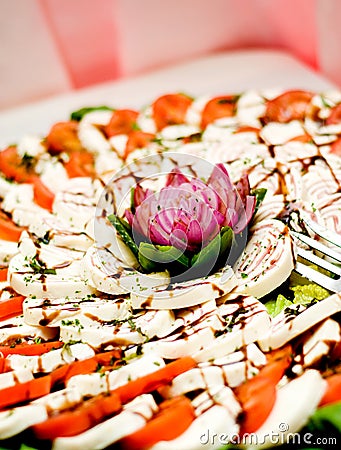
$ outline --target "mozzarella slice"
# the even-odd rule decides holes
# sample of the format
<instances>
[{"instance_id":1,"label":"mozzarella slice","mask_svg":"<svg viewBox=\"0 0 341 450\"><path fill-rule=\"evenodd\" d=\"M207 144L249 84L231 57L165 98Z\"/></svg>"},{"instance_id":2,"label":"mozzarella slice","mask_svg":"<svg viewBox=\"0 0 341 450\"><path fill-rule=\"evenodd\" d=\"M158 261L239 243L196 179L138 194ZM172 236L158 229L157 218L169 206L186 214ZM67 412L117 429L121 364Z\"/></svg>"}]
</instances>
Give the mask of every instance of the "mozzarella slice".
<instances>
[{"instance_id":1,"label":"mozzarella slice","mask_svg":"<svg viewBox=\"0 0 341 450\"><path fill-rule=\"evenodd\" d=\"M153 342L148 342L142 345L142 351L146 354L150 353L159 355L160 357L171 360L194 354L204 349L206 345L211 345L215 339L213 330L207 327L197 330L187 329L183 331ZM125 351L127 356L135 349Z\"/></svg>"},{"instance_id":2,"label":"mozzarella slice","mask_svg":"<svg viewBox=\"0 0 341 450\"><path fill-rule=\"evenodd\" d=\"M49 274L43 275L35 272L28 267L28 263L24 256L19 254L12 258L9 267L9 279L12 287L21 295L41 298L45 297L60 298L60 296L81 297L94 293L95 289L89 285L87 279L81 276L81 269L79 261L73 261L66 268L56 269L56 274Z\"/></svg>"},{"instance_id":3,"label":"mozzarella slice","mask_svg":"<svg viewBox=\"0 0 341 450\"><path fill-rule=\"evenodd\" d=\"M31 404L29 405L23 406L5 411L0 411L0 439L6 439L11 437L19 433L33 425L40 422L45 421L48 417L47 412L45 407L41 405L35 405Z\"/></svg>"},{"instance_id":4,"label":"mozzarella slice","mask_svg":"<svg viewBox=\"0 0 341 450\"><path fill-rule=\"evenodd\" d=\"M1 321L0 334L0 343L3 345L14 345L22 340L28 339L31 340L36 338L40 338L44 341L51 340L55 338L58 333L58 329L54 328L48 328L39 326L37 327L26 324L23 320L23 316L18 316L13 318Z\"/></svg>"},{"instance_id":5,"label":"mozzarella slice","mask_svg":"<svg viewBox=\"0 0 341 450\"><path fill-rule=\"evenodd\" d=\"M287 123L283 123L271 122L264 126L261 130L260 135L265 142L269 145L280 145L285 143L291 139L305 134L305 131L302 125L299 121L295 120Z\"/></svg>"},{"instance_id":6,"label":"mozzarella slice","mask_svg":"<svg viewBox=\"0 0 341 450\"><path fill-rule=\"evenodd\" d=\"M153 287L168 286L170 278L168 272L160 272L146 275L137 271L131 267L127 267L122 261L115 256L109 248L99 248L93 244L87 252L83 261L84 276L89 280L90 285L102 292L117 295L136 291L143 292Z\"/></svg>"},{"instance_id":7,"label":"mozzarella slice","mask_svg":"<svg viewBox=\"0 0 341 450\"><path fill-rule=\"evenodd\" d=\"M252 297L246 297L234 298L234 300L232 295L232 299L224 304L219 308L221 316L225 319L226 326L224 332L218 332L216 338L211 342L207 342L201 350L192 354L193 358L199 362L203 362L222 357L234 352L237 349L254 342L260 339L268 334L270 327L270 318L263 304Z\"/></svg>"},{"instance_id":8,"label":"mozzarella slice","mask_svg":"<svg viewBox=\"0 0 341 450\"><path fill-rule=\"evenodd\" d=\"M163 332L171 327L174 319L172 313L168 311L151 311L137 316L132 316L127 320L123 319L121 323L115 319L110 323L96 319L92 320L87 316L83 317L79 316L75 318L61 321L60 328L60 336L63 342L81 341L87 343L95 348L101 348L106 345L112 345L127 346L133 344L141 344L157 336L159 331Z\"/></svg>"},{"instance_id":9,"label":"mozzarella slice","mask_svg":"<svg viewBox=\"0 0 341 450\"><path fill-rule=\"evenodd\" d=\"M12 242L3 240L0 240L0 266L5 267L7 267L11 258L17 254L18 252L18 245L16 242Z\"/></svg>"},{"instance_id":10,"label":"mozzarella slice","mask_svg":"<svg viewBox=\"0 0 341 450\"><path fill-rule=\"evenodd\" d=\"M143 395L138 397L124 407L123 412L82 433L75 436L58 438L53 442L52 450L78 450L76 449L89 450L104 448L143 427L147 421L158 409L156 403L151 395Z\"/></svg>"},{"instance_id":11,"label":"mozzarella slice","mask_svg":"<svg viewBox=\"0 0 341 450\"><path fill-rule=\"evenodd\" d=\"M239 291L245 292L258 298L262 297L282 284L289 276L294 268L294 259L292 242L287 226L279 221L270 219L257 224L250 229L251 236L242 254L238 260L234 268L239 282Z\"/></svg>"},{"instance_id":12,"label":"mozzarella slice","mask_svg":"<svg viewBox=\"0 0 341 450\"><path fill-rule=\"evenodd\" d=\"M127 319L131 316L131 309L125 298L119 298L111 299L99 298L94 295L88 295L81 299L77 298L35 299L26 299L23 304L23 312L25 322L30 325L61 326L62 322L67 323L76 319L81 323L97 323L98 326L106 322L123 321Z\"/></svg>"},{"instance_id":13,"label":"mozzarella slice","mask_svg":"<svg viewBox=\"0 0 341 450\"><path fill-rule=\"evenodd\" d=\"M110 372L106 372L104 376L100 373L95 373L83 375L76 375L70 378L67 383L67 388L76 389L84 396L91 396L112 390L129 382L137 379L142 376L152 373L165 366L163 359L153 354L145 355L128 363L128 364Z\"/></svg>"},{"instance_id":14,"label":"mozzarella slice","mask_svg":"<svg viewBox=\"0 0 341 450\"><path fill-rule=\"evenodd\" d=\"M259 339L258 343L263 351L279 348L283 345L325 319L340 311L341 311L341 294L334 294L308 307L304 307L301 305L294 305L285 309L272 320L272 324L268 331L268 335Z\"/></svg>"},{"instance_id":15,"label":"mozzarella slice","mask_svg":"<svg viewBox=\"0 0 341 450\"><path fill-rule=\"evenodd\" d=\"M332 348L341 340L340 325L335 320L327 319L314 330L313 331L309 330L308 338L304 340L303 344L302 353L294 358L294 360L303 366L306 367L312 366L320 361L322 357L329 354Z\"/></svg>"},{"instance_id":16,"label":"mozzarella slice","mask_svg":"<svg viewBox=\"0 0 341 450\"><path fill-rule=\"evenodd\" d=\"M7 360L8 360L12 369L17 370L27 369L35 373L48 373L61 366L72 362L76 360L82 360L93 357L95 354L94 350L86 344L78 343L66 347L52 350L39 356L29 356L17 354L12 354L7 356Z\"/></svg>"},{"instance_id":17,"label":"mozzarella slice","mask_svg":"<svg viewBox=\"0 0 341 450\"><path fill-rule=\"evenodd\" d=\"M166 288L156 288L143 291L131 293L131 299L133 308L170 309L185 308L200 304L206 301L218 298L226 294L236 287L237 283L231 268L227 266L225 268L209 276L167 286Z\"/></svg>"},{"instance_id":18,"label":"mozzarella slice","mask_svg":"<svg viewBox=\"0 0 341 450\"><path fill-rule=\"evenodd\" d=\"M27 369L22 369L20 370L15 370L8 372L7 372L0 374L0 383L1 389L4 389L8 387L14 386L19 383L23 383L29 381L33 379L33 376L31 371Z\"/></svg>"},{"instance_id":19,"label":"mozzarella slice","mask_svg":"<svg viewBox=\"0 0 341 450\"><path fill-rule=\"evenodd\" d=\"M273 446L273 442L271 442L271 437L275 435L280 437L279 442L286 442L286 438L290 437L304 426L317 407L325 391L326 382L317 370L308 370L301 376L278 389L275 404L270 414L263 425L254 433L249 436L245 435L245 443L251 445L247 448L255 448L252 443L256 442L260 443L256 448L268 448Z\"/></svg>"},{"instance_id":20,"label":"mozzarella slice","mask_svg":"<svg viewBox=\"0 0 341 450\"><path fill-rule=\"evenodd\" d=\"M186 372L179 375L173 379L171 385L161 388L160 392L164 397L169 398L176 396L203 389L208 389L226 385L232 388L238 386L247 379L253 377L266 362L266 356L257 348L255 344L251 344L240 351L234 352L224 357L198 364L197 368L191 369Z\"/></svg>"}]
</instances>

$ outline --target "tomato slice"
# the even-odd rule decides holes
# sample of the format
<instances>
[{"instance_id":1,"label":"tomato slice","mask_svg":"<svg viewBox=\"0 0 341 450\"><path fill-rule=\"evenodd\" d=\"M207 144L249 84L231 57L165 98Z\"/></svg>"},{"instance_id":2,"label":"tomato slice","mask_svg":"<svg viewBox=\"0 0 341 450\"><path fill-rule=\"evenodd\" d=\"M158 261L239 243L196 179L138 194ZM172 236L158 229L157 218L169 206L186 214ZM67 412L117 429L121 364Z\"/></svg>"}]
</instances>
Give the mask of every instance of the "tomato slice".
<instances>
[{"instance_id":1,"label":"tomato slice","mask_svg":"<svg viewBox=\"0 0 341 450\"><path fill-rule=\"evenodd\" d=\"M120 448L130 450L140 450L149 448L153 445L160 441L167 441L175 439L188 429L195 418L194 409L189 399L185 397L175 397L160 404L159 406L160 410L144 427L129 435L119 441Z\"/></svg>"},{"instance_id":2,"label":"tomato slice","mask_svg":"<svg viewBox=\"0 0 341 450\"><path fill-rule=\"evenodd\" d=\"M0 239L6 240L7 241L16 242L20 239L21 234L26 228L16 225L6 214L1 211L0 212Z\"/></svg>"},{"instance_id":3,"label":"tomato slice","mask_svg":"<svg viewBox=\"0 0 341 450\"><path fill-rule=\"evenodd\" d=\"M41 180L39 177L35 177L33 181L34 200L39 206L46 209L50 211L52 211L52 207L55 195L53 194Z\"/></svg>"},{"instance_id":4,"label":"tomato slice","mask_svg":"<svg viewBox=\"0 0 341 450\"><path fill-rule=\"evenodd\" d=\"M226 117L232 117L235 113L237 97L235 96L229 95L227 96L219 96L212 99L207 102L202 112L201 124L201 128L204 129L211 123L218 119Z\"/></svg>"},{"instance_id":5,"label":"tomato slice","mask_svg":"<svg viewBox=\"0 0 341 450\"><path fill-rule=\"evenodd\" d=\"M51 417L45 421L37 424L32 427L34 433L38 439L49 440L53 440L58 437L62 437L73 436L85 431L99 423L105 418L110 416L117 412L121 409L121 404L117 395L111 393L97 396L84 402L77 407L72 409L72 411L66 411Z\"/></svg>"},{"instance_id":6,"label":"tomato slice","mask_svg":"<svg viewBox=\"0 0 341 450\"><path fill-rule=\"evenodd\" d=\"M94 157L92 153L83 150L81 151L75 151L69 154L69 158L68 162L64 163L64 166L68 175L70 178L81 177L92 177L95 175L94 162Z\"/></svg>"},{"instance_id":7,"label":"tomato slice","mask_svg":"<svg viewBox=\"0 0 341 450\"><path fill-rule=\"evenodd\" d=\"M63 346L63 342L59 341L54 341L52 342L34 343L30 344L28 343L18 344L12 347L10 346L0 346L0 352L5 356L12 354L26 355L27 356L41 355L55 349L57 349Z\"/></svg>"},{"instance_id":8,"label":"tomato slice","mask_svg":"<svg viewBox=\"0 0 341 450\"><path fill-rule=\"evenodd\" d=\"M3 320L22 314L23 310L22 304L25 299L25 297L21 296L17 296L2 300L0 302L0 320Z\"/></svg>"},{"instance_id":9,"label":"tomato slice","mask_svg":"<svg viewBox=\"0 0 341 450\"><path fill-rule=\"evenodd\" d=\"M1 267L0 270L0 282L2 282L7 281L8 269L7 267Z\"/></svg>"},{"instance_id":10,"label":"tomato slice","mask_svg":"<svg viewBox=\"0 0 341 450\"><path fill-rule=\"evenodd\" d=\"M292 359L292 351L290 346L284 348L269 354L268 359L268 363L260 370L258 374L235 389L235 393L242 406L243 410L240 432L241 437L247 433L253 433L263 424L271 412L276 400L276 387L278 383L291 363Z\"/></svg>"},{"instance_id":11,"label":"tomato slice","mask_svg":"<svg viewBox=\"0 0 341 450\"><path fill-rule=\"evenodd\" d=\"M115 389L114 391L119 397L122 403L123 404L142 394L151 392L169 383L178 375L196 366L196 361L190 357L183 357L168 364L164 367L152 373L141 377Z\"/></svg>"},{"instance_id":12,"label":"tomato slice","mask_svg":"<svg viewBox=\"0 0 341 450\"><path fill-rule=\"evenodd\" d=\"M115 110L112 115L111 119L109 123L105 128L105 132L108 137L111 137L120 134L129 134L135 128L137 119L139 113L136 111L128 109L124 109L120 110Z\"/></svg>"},{"instance_id":13,"label":"tomato slice","mask_svg":"<svg viewBox=\"0 0 341 450\"><path fill-rule=\"evenodd\" d=\"M70 153L82 150L82 146L80 141L78 137L78 121L69 121L67 122L58 122L54 124L51 128L49 133L46 138L46 142L48 150L51 155L57 155L63 152Z\"/></svg>"},{"instance_id":14,"label":"tomato slice","mask_svg":"<svg viewBox=\"0 0 341 450\"><path fill-rule=\"evenodd\" d=\"M147 133L139 130L134 130L129 133L129 135L125 149L124 155L123 158L126 159L130 153L137 149L143 148L145 147L155 139L155 135L151 133Z\"/></svg>"},{"instance_id":15,"label":"tomato slice","mask_svg":"<svg viewBox=\"0 0 341 450\"><path fill-rule=\"evenodd\" d=\"M41 397L50 393L51 385L51 377L49 375L28 381L23 383L19 383L13 386L4 389L0 389L0 409L20 403L31 400Z\"/></svg>"},{"instance_id":16,"label":"tomato slice","mask_svg":"<svg viewBox=\"0 0 341 450\"><path fill-rule=\"evenodd\" d=\"M115 365L113 364L120 359L122 355L120 350L114 350L95 355L94 357L79 361L75 361L69 364L67 364L54 370L51 374L52 380L53 385L61 383L66 384L69 379L74 376L80 374L85 374L94 372L103 366L106 367Z\"/></svg>"},{"instance_id":17,"label":"tomato slice","mask_svg":"<svg viewBox=\"0 0 341 450\"><path fill-rule=\"evenodd\" d=\"M341 121L341 103L331 108L330 113L330 114L326 120L326 124L329 125L339 124Z\"/></svg>"},{"instance_id":18,"label":"tomato slice","mask_svg":"<svg viewBox=\"0 0 341 450\"><path fill-rule=\"evenodd\" d=\"M22 159L19 155L16 147L12 146L0 152L0 170L6 178L13 180L19 183L23 183L26 182L30 183L35 176L34 169L24 164Z\"/></svg>"},{"instance_id":19,"label":"tomato slice","mask_svg":"<svg viewBox=\"0 0 341 450\"><path fill-rule=\"evenodd\" d=\"M331 144L330 151L332 153L341 156L341 138L339 138Z\"/></svg>"},{"instance_id":20,"label":"tomato slice","mask_svg":"<svg viewBox=\"0 0 341 450\"><path fill-rule=\"evenodd\" d=\"M156 99L152 106L153 116L157 129L160 130L169 125L173 125L180 124L184 123L187 111L193 100L189 97L180 93L175 94L167 94L160 97Z\"/></svg>"},{"instance_id":21,"label":"tomato slice","mask_svg":"<svg viewBox=\"0 0 341 450\"><path fill-rule=\"evenodd\" d=\"M341 373L337 373L335 374L330 376L326 378L327 383L327 387L325 392L320 402L319 406L321 406L341 401Z\"/></svg>"},{"instance_id":22,"label":"tomato slice","mask_svg":"<svg viewBox=\"0 0 341 450\"><path fill-rule=\"evenodd\" d=\"M292 90L284 93L273 99L268 101L266 105L266 109L263 120L266 122L276 121L282 123L286 123L295 120L304 120L308 109L308 107L314 94L310 92L301 90Z\"/></svg>"}]
</instances>

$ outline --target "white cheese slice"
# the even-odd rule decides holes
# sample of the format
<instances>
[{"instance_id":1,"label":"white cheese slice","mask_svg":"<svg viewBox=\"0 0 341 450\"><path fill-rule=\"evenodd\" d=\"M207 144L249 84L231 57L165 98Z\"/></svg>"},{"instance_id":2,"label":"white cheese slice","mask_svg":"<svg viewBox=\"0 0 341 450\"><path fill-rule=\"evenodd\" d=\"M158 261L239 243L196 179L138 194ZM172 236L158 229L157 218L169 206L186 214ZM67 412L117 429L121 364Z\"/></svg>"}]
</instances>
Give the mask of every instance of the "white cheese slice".
<instances>
[{"instance_id":1,"label":"white cheese slice","mask_svg":"<svg viewBox=\"0 0 341 450\"><path fill-rule=\"evenodd\" d=\"M207 342L202 350L196 352L192 352L192 356L196 361L201 362L207 361L225 356L248 344L255 342L268 334L270 326L270 319L265 307L263 304L252 297L240 297L239 299L232 296L231 300L219 307L221 316L226 320L226 333L220 334L211 342Z\"/></svg>"},{"instance_id":2,"label":"white cheese slice","mask_svg":"<svg viewBox=\"0 0 341 450\"><path fill-rule=\"evenodd\" d=\"M90 345L95 348L101 348L106 345L114 345L125 346L133 344L141 344L158 335L159 329L163 335L166 329L170 329L174 319L173 314L169 311L152 311L134 316L118 325L115 319L110 325L97 319L92 320L85 316L79 316L77 318L61 321L60 328L60 336L63 342L81 341Z\"/></svg>"},{"instance_id":3,"label":"white cheese slice","mask_svg":"<svg viewBox=\"0 0 341 450\"><path fill-rule=\"evenodd\" d=\"M5 267L9 266L9 262L13 256L15 256L18 252L18 247L16 242L6 241L1 239L0 242L0 266Z\"/></svg>"},{"instance_id":4,"label":"white cheese slice","mask_svg":"<svg viewBox=\"0 0 341 450\"><path fill-rule=\"evenodd\" d=\"M0 376L0 383L1 389L4 389L8 387L14 386L18 383L23 383L29 381L33 379L33 376L31 371L27 369L22 369L20 370L14 370L9 372L1 373Z\"/></svg>"},{"instance_id":5,"label":"white cheese slice","mask_svg":"<svg viewBox=\"0 0 341 450\"><path fill-rule=\"evenodd\" d=\"M48 274L46 275L36 274L28 267L28 263L24 256L19 254L15 256L11 259L8 271L10 284L16 292L27 297L45 298L44 297L60 298L61 296L80 297L95 293L95 289L88 284L88 280L81 275L80 261L72 261L68 267L56 269L56 274Z\"/></svg>"},{"instance_id":6,"label":"white cheese slice","mask_svg":"<svg viewBox=\"0 0 341 450\"><path fill-rule=\"evenodd\" d=\"M26 323L32 325L61 326L62 322L78 319L80 323L89 322L87 323L96 322L100 327L103 322L118 321L122 321L131 316L131 309L129 304L125 298L106 299L97 297L94 295L86 295L83 299L75 298L54 298L48 299L44 298L36 299L29 298L24 301L23 308L24 319Z\"/></svg>"},{"instance_id":7,"label":"white cheese slice","mask_svg":"<svg viewBox=\"0 0 341 450\"><path fill-rule=\"evenodd\" d=\"M300 122L296 120L286 123L271 122L264 126L261 131L260 135L265 142L269 145L281 145L296 137L300 136L305 134L305 130Z\"/></svg>"},{"instance_id":8,"label":"white cheese slice","mask_svg":"<svg viewBox=\"0 0 341 450\"><path fill-rule=\"evenodd\" d=\"M131 267L127 267L124 263L113 254L111 248L99 248L94 245L87 251L82 264L85 278L89 279L89 284L100 291L105 293L117 295L132 292L144 292L153 287L168 286L170 277L168 272L159 272L146 275L137 271Z\"/></svg>"},{"instance_id":9,"label":"white cheese slice","mask_svg":"<svg viewBox=\"0 0 341 450\"><path fill-rule=\"evenodd\" d=\"M251 235L245 248L235 265L234 269L239 282L239 288L241 292L245 292L258 298L262 297L282 284L290 275L294 267L294 257L292 243L287 226L278 220L272 220L270 219L256 224L250 231Z\"/></svg>"},{"instance_id":10,"label":"white cheese slice","mask_svg":"<svg viewBox=\"0 0 341 450\"><path fill-rule=\"evenodd\" d=\"M288 308L276 316L272 321L271 327L268 331L268 335L258 340L260 347L263 351L268 351L271 349L276 349L298 336L320 322L338 312L341 311L341 294L334 294L306 308L301 305L294 305ZM289 313L289 309L292 309L292 314Z\"/></svg>"},{"instance_id":11,"label":"white cheese slice","mask_svg":"<svg viewBox=\"0 0 341 450\"><path fill-rule=\"evenodd\" d=\"M212 345L215 339L213 330L207 327L199 330L193 330L190 328L162 339L156 341L148 342L142 345L142 350L144 354L150 354L148 353L156 354L163 358L172 360L198 353L207 346ZM135 350L133 349L125 351L127 356Z\"/></svg>"},{"instance_id":12,"label":"white cheese slice","mask_svg":"<svg viewBox=\"0 0 341 450\"><path fill-rule=\"evenodd\" d=\"M61 348L52 350L39 356L35 355L31 356L16 354L7 355L7 360L8 360L12 369L17 370L27 369L35 373L49 373L53 370L63 365L68 364L76 360L82 360L93 357L95 354L94 350L86 344L78 343Z\"/></svg>"},{"instance_id":13,"label":"white cheese slice","mask_svg":"<svg viewBox=\"0 0 341 450\"><path fill-rule=\"evenodd\" d=\"M48 418L48 415L45 407L41 405L36 405L31 404L0 412L0 439L6 439L11 437L17 434L35 424L44 421Z\"/></svg>"},{"instance_id":14,"label":"white cheese slice","mask_svg":"<svg viewBox=\"0 0 341 450\"><path fill-rule=\"evenodd\" d=\"M18 154L22 157L26 155L37 158L46 152L47 148L43 145L41 137L34 135L24 135L19 141L17 146L17 150Z\"/></svg>"},{"instance_id":15,"label":"white cheese slice","mask_svg":"<svg viewBox=\"0 0 341 450\"><path fill-rule=\"evenodd\" d=\"M23 316L19 316L12 318L1 321L0 334L0 343L3 345L10 345L14 344L20 340L40 338L45 341L53 339L57 336L58 332L58 328L34 327L36 326L27 325L23 320Z\"/></svg>"},{"instance_id":16,"label":"white cheese slice","mask_svg":"<svg viewBox=\"0 0 341 450\"><path fill-rule=\"evenodd\" d=\"M111 151L111 146L109 142L101 131L94 125L90 123L86 120L85 121L81 120L79 124L78 131L78 136L83 147L89 151L95 154L99 154L104 153Z\"/></svg>"},{"instance_id":17,"label":"white cheese slice","mask_svg":"<svg viewBox=\"0 0 341 450\"><path fill-rule=\"evenodd\" d=\"M8 181L3 177L0 174L0 198L4 198L8 193L11 189L13 185L13 182Z\"/></svg>"},{"instance_id":18,"label":"white cheese slice","mask_svg":"<svg viewBox=\"0 0 341 450\"><path fill-rule=\"evenodd\" d=\"M307 332L309 333L308 338L304 341L301 354L296 356L294 360L306 367L308 367L318 363L322 357L329 354L332 348L341 340L340 327L339 323L336 320L328 319L321 323L323 324L318 325L316 329L312 331L311 329Z\"/></svg>"},{"instance_id":19,"label":"white cheese slice","mask_svg":"<svg viewBox=\"0 0 341 450\"><path fill-rule=\"evenodd\" d=\"M136 292L131 292L131 299L133 308L170 309L185 308L204 303L206 301L215 299L224 296L238 285L231 267L227 266L214 274L209 276L167 286L167 288L160 288L148 289L144 291Z\"/></svg>"},{"instance_id":20,"label":"white cheese slice","mask_svg":"<svg viewBox=\"0 0 341 450\"><path fill-rule=\"evenodd\" d=\"M109 372L105 372L104 376L100 373L96 373L80 375L76 375L70 378L67 383L67 388L77 389L83 396L94 395L112 390L129 382L151 373L165 366L164 360L155 354L148 354L132 360L127 364L115 370Z\"/></svg>"}]
</instances>

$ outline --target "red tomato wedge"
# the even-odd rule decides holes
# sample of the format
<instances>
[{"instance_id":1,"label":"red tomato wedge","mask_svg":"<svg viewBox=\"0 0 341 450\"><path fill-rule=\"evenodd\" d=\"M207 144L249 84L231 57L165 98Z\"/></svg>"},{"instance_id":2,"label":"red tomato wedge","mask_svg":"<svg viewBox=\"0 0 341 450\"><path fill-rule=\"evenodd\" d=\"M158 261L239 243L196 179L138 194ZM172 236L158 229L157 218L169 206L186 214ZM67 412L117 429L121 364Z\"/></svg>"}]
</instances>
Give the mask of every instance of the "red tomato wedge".
<instances>
[{"instance_id":1,"label":"red tomato wedge","mask_svg":"<svg viewBox=\"0 0 341 450\"><path fill-rule=\"evenodd\" d=\"M330 152L339 156L341 156L341 138L338 139L332 143L330 148Z\"/></svg>"},{"instance_id":2,"label":"red tomato wedge","mask_svg":"<svg viewBox=\"0 0 341 450\"><path fill-rule=\"evenodd\" d=\"M0 170L5 177L9 179L13 180L19 183L31 182L35 175L33 168L29 168L23 163L22 159L17 152L16 147L10 147L0 152Z\"/></svg>"},{"instance_id":3,"label":"red tomato wedge","mask_svg":"<svg viewBox=\"0 0 341 450\"><path fill-rule=\"evenodd\" d=\"M37 424L32 427L33 431L37 438L47 440L52 440L59 437L73 436L83 432L96 425L104 419L118 412L121 408L121 404L117 395L111 393L97 396L84 402L80 405L70 411L66 411L51 417L45 421Z\"/></svg>"},{"instance_id":4,"label":"red tomato wedge","mask_svg":"<svg viewBox=\"0 0 341 450\"><path fill-rule=\"evenodd\" d=\"M5 356L12 354L26 355L27 356L41 355L50 351L54 349L57 349L63 346L63 342L59 341L55 341L51 342L35 343L30 344L28 343L18 344L13 347L7 346L0 346L0 352Z\"/></svg>"},{"instance_id":5,"label":"red tomato wedge","mask_svg":"<svg viewBox=\"0 0 341 450\"><path fill-rule=\"evenodd\" d=\"M4 389L0 389L0 409L18 404L24 402L29 401L41 397L50 393L51 385L51 377L49 375L38 378L23 383L19 383L14 386L8 387Z\"/></svg>"},{"instance_id":6,"label":"red tomato wedge","mask_svg":"<svg viewBox=\"0 0 341 450\"><path fill-rule=\"evenodd\" d=\"M142 131L136 130L130 132L128 136L128 140L126 145L124 154L123 158L126 159L130 153L137 149L143 148L145 147L151 142L155 139L155 135L151 133L147 133Z\"/></svg>"},{"instance_id":7,"label":"red tomato wedge","mask_svg":"<svg viewBox=\"0 0 341 450\"><path fill-rule=\"evenodd\" d=\"M325 379L327 383L327 387L325 392L320 402L319 406L321 406L333 403L340 402L341 400L341 373L337 373L335 374L330 376Z\"/></svg>"},{"instance_id":8,"label":"red tomato wedge","mask_svg":"<svg viewBox=\"0 0 341 450\"><path fill-rule=\"evenodd\" d=\"M276 400L276 387L292 360L291 351L291 347L289 346L269 354L269 361L260 371L257 375L235 389L235 393L242 406L243 410L240 432L241 436L247 433L253 433L263 424L271 412Z\"/></svg>"},{"instance_id":9,"label":"red tomato wedge","mask_svg":"<svg viewBox=\"0 0 341 450\"><path fill-rule=\"evenodd\" d=\"M175 94L167 94L160 97L156 99L152 106L153 113L153 117L158 131L169 125L173 125L180 124L184 123L187 111L193 100L189 97L180 93Z\"/></svg>"},{"instance_id":10,"label":"red tomato wedge","mask_svg":"<svg viewBox=\"0 0 341 450\"><path fill-rule=\"evenodd\" d=\"M4 213L0 211L0 239L1 239L9 241L16 242L19 240L21 233L26 229L23 227L21 227L17 225Z\"/></svg>"},{"instance_id":11,"label":"red tomato wedge","mask_svg":"<svg viewBox=\"0 0 341 450\"><path fill-rule=\"evenodd\" d=\"M162 440L167 441L175 439L188 429L195 418L194 410L190 400L185 397L175 397L160 404L160 410L152 419L148 421L144 427L124 438L119 441L120 447L121 448L129 450L142 450L148 448Z\"/></svg>"},{"instance_id":12,"label":"red tomato wedge","mask_svg":"<svg viewBox=\"0 0 341 450\"><path fill-rule=\"evenodd\" d=\"M190 357L183 357L168 364L164 367L152 373L141 377L115 389L114 391L118 396L123 404L133 399L139 395L146 393L149 393L169 383L178 375L196 366L196 361Z\"/></svg>"},{"instance_id":13,"label":"red tomato wedge","mask_svg":"<svg viewBox=\"0 0 341 450\"><path fill-rule=\"evenodd\" d=\"M273 99L268 101L266 105L266 110L264 116L264 121L266 122L276 121L282 123L286 123L295 120L302 120L304 119L311 100L314 94L310 92L301 90L292 90L284 93Z\"/></svg>"},{"instance_id":14,"label":"red tomato wedge","mask_svg":"<svg viewBox=\"0 0 341 450\"><path fill-rule=\"evenodd\" d=\"M55 196L47 187L41 180L39 177L35 177L33 181L34 200L39 206L46 209L50 211L52 211L52 206L54 199Z\"/></svg>"},{"instance_id":15,"label":"red tomato wedge","mask_svg":"<svg viewBox=\"0 0 341 450\"><path fill-rule=\"evenodd\" d=\"M48 149L49 153L53 155L57 155L63 152L70 153L82 150L82 146L80 141L78 137L78 121L69 121L67 122L59 122L54 124L51 128L49 133L46 138L46 142Z\"/></svg>"},{"instance_id":16,"label":"red tomato wedge","mask_svg":"<svg viewBox=\"0 0 341 450\"><path fill-rule=\"evenodd\" d=\"M139 113L136 111L128 109L123 109L121 110L115 110L112 115L111 119L109 123L105 128L105 132L108 137L111 137L120 134L128 134L133 131L136 125L136 121Z\"/></svg>"},{"instance_id":17,"label":"red tomato wedge","mask_svg":"<svg viewBox=\"0 0 341 450\"><path fill-rule=\"evenodd\" d=\"M20 295L3 300L0 301L0 320L4 320L22 314L23 310L22 304L26 297L22 296L18 296Z\"/></svg>"},{"instance_id":18,"label":"red tomato wedge","mask_svg":"<svg viewBox=\"0 0 341 450\"><path fill-rule=\"evenodd\" d=\"M6 267L1 267L0 270L0 282L3 282L7 280L8 268Z\"/></svg>"},{"instance_id":19,"label":"red tomato wedge","mask_svg":"<svg viewBox=\"0 0 341 450\"><path fill-rule=\"evenodd\" d=\"M243 126L241 126L237 129L236 129L234 133L237 134L237 133L252 132L259 134L260 130L259 128L245 125Z\"/></svg>"},{"instance_id":20,"label":"red tomato wedge","mask_svg":"<svg viewBox=\"0 0 341 450\"><path fill-rule=\"evenodd\" d=\"M207 102L202 112L201 124L201 128L204 129L211 123L218 119L226 117L230 117L235 114L236 102L236 96L229 95L227 96L219 96L212 99Z\"/></svg>"},{"instance_id":21,"label":"red tomato wedge","mask_svg":"<svg viewBox=\"0 0 341 450\"><path fill-rule=\"evenodd\" d=\"M66 384L69 379L73 376L80 374L85 374L94 372L103 365L105 367L110 366L114 366L115 362L119 360L122 355L120 350L114 350L95 355L94 357L90 358L80 361L75 361L69 364L67 364L54 370L51 374L52 380L52 384L61 383Z\"/></svg>"},{"instance_id":22,"label":"red tomato wedge","mask_svg":"<svg viewBox=\"0 0 341 450\"><path fill-rule=\"evenodd\" d=\"M68 162L64 163L64 166L68 175L70 178L81 177L92 177L95 175L94 162L94 157L92 153L83 150L81 151L75 151L69 154L69 158Z\"/></svg>"},{"instance_id":23,"label":"red tomato wedge","mask_svg":"<svg viewBox=\"0 0 341 450\"><path fill-rule=\"evenodd\" d=\"M330 109L330 114L326 120L326 125L330 125L339 124L341 121L341 103Z\"/></svg>"}]
</instances>

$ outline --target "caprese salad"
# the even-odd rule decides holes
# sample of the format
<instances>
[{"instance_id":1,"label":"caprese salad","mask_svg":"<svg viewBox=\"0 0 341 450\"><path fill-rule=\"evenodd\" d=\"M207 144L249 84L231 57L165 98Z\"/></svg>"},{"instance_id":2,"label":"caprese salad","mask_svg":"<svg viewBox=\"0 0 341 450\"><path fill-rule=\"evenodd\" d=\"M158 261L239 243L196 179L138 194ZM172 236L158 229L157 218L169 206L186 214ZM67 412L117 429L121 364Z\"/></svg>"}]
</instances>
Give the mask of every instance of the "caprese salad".
<instances>
[{"instance_id":1,"label":"caprese salad","mask_svg":"<svg viewBox=\"0 0 341 450\"><path fill-rule=\"evenodd\" d=\"M87 107L73 113L69 120L54 124L45 136L25 136L0 152L0 448L50 448L57 450L118 448L159 450L217 448L264 448L286 443L306 430L311 433L310 445L319 448L330 433L341 440L341 332L340 328L341 292L334 293L299 276L294 270L297 259L291 228L307 233L300 219L301 211L340 235L341 229L341 92L263 91L193 98L183 93L165 94L138 111L107 106Z\"/></svg>"}]
</instances>

